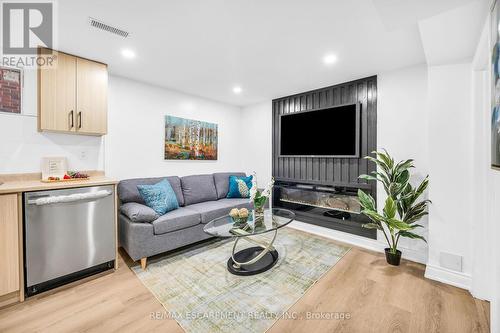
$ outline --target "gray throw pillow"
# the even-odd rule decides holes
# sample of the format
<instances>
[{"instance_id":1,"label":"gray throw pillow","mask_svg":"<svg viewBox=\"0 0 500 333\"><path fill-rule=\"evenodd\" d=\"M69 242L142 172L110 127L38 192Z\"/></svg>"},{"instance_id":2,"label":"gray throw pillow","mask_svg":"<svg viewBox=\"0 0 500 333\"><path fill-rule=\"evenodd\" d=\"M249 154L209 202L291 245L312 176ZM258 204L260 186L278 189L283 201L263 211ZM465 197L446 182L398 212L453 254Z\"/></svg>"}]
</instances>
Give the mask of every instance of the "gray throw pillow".
<instances>
[{"instance_id":1,"label":"gray throw pillow","mask_svg":"<svg viewBox=\"0 0 500 333\"><path fill-rule=\"evenodd\" d=\"M147 222L151 222L157 219L159 216L153 209L145 205L134 202L130 202L122 205L120 208L121 213L128 217L132 222L142 223Z\"/></svg>"}]
</instances>

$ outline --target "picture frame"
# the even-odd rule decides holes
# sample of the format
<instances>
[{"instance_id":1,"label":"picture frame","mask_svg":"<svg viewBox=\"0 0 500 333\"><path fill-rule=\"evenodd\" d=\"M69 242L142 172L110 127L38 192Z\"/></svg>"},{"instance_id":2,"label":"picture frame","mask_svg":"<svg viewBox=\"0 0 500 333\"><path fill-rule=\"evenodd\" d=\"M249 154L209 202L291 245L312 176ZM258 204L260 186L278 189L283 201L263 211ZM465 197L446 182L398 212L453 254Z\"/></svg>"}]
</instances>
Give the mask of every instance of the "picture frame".
<instances>
[{"instance_id":1,"label":"picture frame","mask_svg":"<svg viewBox=\"0 0 500 333\"><path fill-rule=\"evenodd\" d=\"M500 170L500 36L499 32L500 24L500 6L497 0L492 6L491 17L491 85L491 162L491 166L493 169Z\"/></svg>"},{"instance_id":2,"label":"picture frame","mask_svg":"<svg viewBox=\"0 0 500 333\"><path fill-rule=\"evenodd\" d=\"M22 113L23 85L23 69L16 67L0 66L0 112L4 113L21 115Z\"/></svg>"},{"instance_id":3,"label":"picture frame","mask_svg":"<svg viewBox=\"0 0 500 333\"><path fill-rule=\"evenodd\" d=\"M164 139L164 160L218 160L218 124L168 115L165 116Z\"/></svg>"}]
</instances>

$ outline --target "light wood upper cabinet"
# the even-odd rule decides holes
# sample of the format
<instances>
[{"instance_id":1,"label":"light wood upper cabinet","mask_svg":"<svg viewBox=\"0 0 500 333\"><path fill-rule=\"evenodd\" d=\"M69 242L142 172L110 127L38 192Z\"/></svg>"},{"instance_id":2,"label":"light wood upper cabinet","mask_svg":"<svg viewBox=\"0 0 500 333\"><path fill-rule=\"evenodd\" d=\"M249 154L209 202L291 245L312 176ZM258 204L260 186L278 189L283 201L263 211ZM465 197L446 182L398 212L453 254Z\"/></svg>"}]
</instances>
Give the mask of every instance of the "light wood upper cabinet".
<instances>
[{"instance_id":1,"label":"light wood upper cabinet","mask_svg":"<svg viewBox=\"0 0 500 333\"><path fill-rule=\"evenodd\" d=\"M108 80L107 65L56 51L52 51L56 57L54 62L55 66L38 68L38 131L52 131L91 135L103 135L107 133L107 92Z\"/></svg>"},{"instance_id":2,"label":"light wood upper cabinet","mask_svg":"<svg viewBox=\"0 0 500 333\"><path fill-rule=\"evenodd\" d=\"M57 131L75 131L76 83L76 70L77 60L74 56L54 51L55 57L54 68L46 67L39 67L38 72L38 85L39 107L38 124L40 130Z\"/></svg>"},{"instance_id":3,"label":"light wood upper cabinet","mask_svg":"<svg viewBox=\"0 0 500 333\"><path fill-rule=\"evenodd\" d=\"M3 195L0 195L0 237L0 297L17 291L20 289L20 285L19 270L20 266L19 261L19 238L18 203L18 199L17 194L7 194Z\"/></svg>"},{"instance_id":4,"label":"light wood upper cabinet","mask_svg":"<svg viewBox=\"0 0 500 333\"><path fill-rule=\"evenodd\" d=\"M106 134L107 130L107 91L108 81L107 66L103 64L93 62L86 59L77 58L77 65L77 132L86 133L91 133Z\"/></svg>"}]
</instances>

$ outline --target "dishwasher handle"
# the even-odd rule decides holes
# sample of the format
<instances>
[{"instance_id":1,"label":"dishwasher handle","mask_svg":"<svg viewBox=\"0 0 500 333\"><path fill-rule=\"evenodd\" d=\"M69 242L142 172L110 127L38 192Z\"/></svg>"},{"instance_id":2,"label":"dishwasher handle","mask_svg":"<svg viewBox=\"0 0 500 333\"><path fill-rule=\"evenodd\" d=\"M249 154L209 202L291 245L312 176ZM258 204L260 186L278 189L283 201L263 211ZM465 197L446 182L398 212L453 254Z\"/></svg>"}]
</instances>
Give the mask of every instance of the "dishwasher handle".
<instances>
[{"instance_id":1,"label":"dishwasher handle","mask_svg":"<svg viewBox=\"0 0 500 333\"><path fill-rule=\"evenodd\" d=\"M35 205L39 206L51 204L65 203L69 203L88 200L95 200L103 198L108 196L112 194L112 192L107 190L100 190L100 191L85 193L78 193L67 195L53 196L39 197L32 200L28 200L27 205Z\"/></svg>"}]
</instances>

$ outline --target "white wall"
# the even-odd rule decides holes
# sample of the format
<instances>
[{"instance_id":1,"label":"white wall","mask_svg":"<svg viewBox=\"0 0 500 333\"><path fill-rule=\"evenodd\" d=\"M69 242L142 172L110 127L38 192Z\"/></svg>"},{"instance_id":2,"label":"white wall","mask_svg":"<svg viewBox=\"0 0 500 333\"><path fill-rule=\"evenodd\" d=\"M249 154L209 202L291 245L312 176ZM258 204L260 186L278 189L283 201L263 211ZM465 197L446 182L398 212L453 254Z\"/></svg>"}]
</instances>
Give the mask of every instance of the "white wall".
<instances>
[{"instance_id":1,"label":"white wall","mask_svg":"<svg viewBox=\"0 0 500 333\"><path fill-rule=\"evenodd\" d=\"M473 71L474 125L474 145L475 149L474 156L473 176L474 186L473 190L474 204L474 215L471 230L473 245L473 265L471 287L471 293L477 298L491 300L491 332L500 332L500 290L498 282L500 277L500 244L497 240L497 236L500 232L500 205L500 172L490 168L490 134L490 117L491 113L490 96L490 72L487 68L477 68Z\"/></svg>"},{"instance_id":2,"label":"white wall","mask_svg":"<svg viewBox=\"0 0 500 333\"><path fill-rule=\"evenodd\" d=\"M412 170L412 185L419 184L429 172L428 140L427 135L427 88L427 66L423 64L417 66L380 74L377 83L378 96L377 113L377 140L378 150L384 148L397 160L414 159L416 168ZM406 257L425 263L427 259L427 245L424 241L402 238L399 243L401 249ZM387 197L382 186L377 186L377 193L378 206L382 208ZM428 220L426 216L419 223L424 225L425 229L419 229L415 231L427 238ZM381 233L377 239L385 245L385 239Z\"/></svg>"},{"instance_id":3,"label":"white wall","mask_svg":"<svg viewBox=\"0 0 500 333\"><path fill-rule=\"evenodd\" d=\"M491 332L500 332L500 287L497 282L500 278L500 244L497 240L497 236L500 232L500 207L498 203L500 199L500 171L491 169L490 165L491 159L490 145L491 141L491 85L490 56L491 44L490 31L491 25L489 17L485 24L473 61L473 87L474 139L474 176L475 222L473 227L474 255L471 291L474 296L491 301Z\"/></svg>"},{"instance_id":4,"label":"white wall","mask_svg":"<svg viewBox=\"0 0 500 333\"><path fill-rule=\"evenodd\" d=\"M25 69L24 74L24 82L22 94L22 115L4 113L0 112L0 174L17 173L40 172L41 168L41 158L48 156L67 156L69 169L86 170L94 170L103 169L103 152L102 138L96 137L50 133L37 133L37 94L36 71L32 69Z\"/></svg>"},{"instance_id":5,"label":"white wall","mask_svg":"<svg viewBox=\"0 0 500 333\"><path fill-rule=\"evenodd\" d=\"M484 299L493 300L494 276L491 272L490 258L486 257L483 253L494 252L493 246L496 242L491 237L491 230L495 229L495 221L489 206L494 205L495 201L491 201L491 193L495 188L490 188L494 175L490 167L491 154L490 145L490 109L491 105L489 60L490 62L489 31L490 23L486 22L472 65L473 69L472 93L473 125L474 136L473 145L474 149L473 162L473 180L474 218L481 223L473 223L472 230L474 244L473 249L473 263L471 291L474 296Z\"/></svg>"},{"instance_id":6,"label":"white wall","mask_svg":"<svg viewBox=\"0 0 500 333\"><path fill-rule=\"evenodd\" d=\"M472 190L473 125L471 94L472 67L470 63L452 65L434 66L429 67L429 139L430 181L429 196L433 203L430 207L429 224L429 257L427 269L427 276L468 288L470 284L473 263L472 258L472 239L471 235L473 203ZM462 256L462 270L458 272L445 270L440 264L440 257L442 252L454 254Z\"/></svg>"},{"instance_id":7,"label":"white wall","mask_svg":"<svg viewBox=\"0 0 500 333\"><path fill-rule=\"evenodd\" d=\"M241 113L241 121L245 126L245 130L241 137L241 146L245 148L241 159L243 170L248 174L256 171L259 184L262 187L266 185L272 176L272 101L266 101L266 102L244 108Z\"/></svg>"},{"instance_id":8,"label":"white wall","mask_svg":"<svg viewBox=\"0 0 500 333\"><path fill-rule=\"evenodd\" d=\"M241 122L240 113L240 108L226 105L126 79L118 77L111 76L109 82L109 97L108 134L105 139L106 174L119 179L137 177L175 175L179 176L220 171L237 171L242 169L241 156L245 152L246 147L242 146L241 139L244 134L245 124ZM218 123L218 161L190 161L164 160L164 115L171 115L210 122Z\"/></svg>"}]
</instances>

